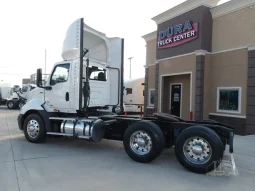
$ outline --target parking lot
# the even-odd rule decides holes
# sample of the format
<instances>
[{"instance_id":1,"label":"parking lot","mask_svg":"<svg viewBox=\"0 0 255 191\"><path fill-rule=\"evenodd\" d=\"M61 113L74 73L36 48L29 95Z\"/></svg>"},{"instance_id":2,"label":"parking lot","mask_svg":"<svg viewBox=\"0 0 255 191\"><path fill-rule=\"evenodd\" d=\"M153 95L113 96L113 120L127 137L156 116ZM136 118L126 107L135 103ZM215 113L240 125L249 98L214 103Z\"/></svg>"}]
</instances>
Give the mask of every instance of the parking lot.
<instances>
[{"instance_id":1,"label":"parking lot","mask_svg":"<svg viewBox=\"0 0 255 191\"><path fill-rule=\"evenodd\" d=\"M9 110L4 107L0 107L0 191L40 191L45 190L49 191L82 190L89 190L93 191L98 190L133 190L137 191L144 190L157 190L161 191L168 190L229 190L254 190L255 184L255 136L245 136L247 137L236 136L234 142L235 160L239 174L236 176L219 176L195 174L187 171L179 164L175 157L173 148L165 150L161 156L150 164L141 164L133 161L128 157L123 148L122 142L108 141L104 141L100 143L94 143L78 140L73 140L65 138L53 139L48 139L46 143L42 144L34 144L27 142L17 125L18 110Z\"/></svg>"}]
</instances>

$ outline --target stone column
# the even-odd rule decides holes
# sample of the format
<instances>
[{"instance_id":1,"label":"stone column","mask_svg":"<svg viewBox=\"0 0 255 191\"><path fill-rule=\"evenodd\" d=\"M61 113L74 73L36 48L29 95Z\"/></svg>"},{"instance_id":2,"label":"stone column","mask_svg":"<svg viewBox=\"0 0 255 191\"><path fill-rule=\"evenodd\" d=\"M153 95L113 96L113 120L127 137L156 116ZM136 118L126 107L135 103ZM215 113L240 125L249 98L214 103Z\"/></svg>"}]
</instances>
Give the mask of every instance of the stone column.
<instances>
[{"instance_id":1,"label":"stone column","mask_svg":"<svg viewBox=\"0 0 255 191\"><path fill-rule=\"evenodd\" d=\"M147 110L148 96L148 69L149 71L148 66L145 66L145 79L144 84L145 82L144 89L144 116L147 116L148 114Z\"/></svg>"},{"instance_id":2,"label":"stone column","mask_svg":"<svg viewBox=\"0 0 255 191\"><path fill-rule=\"evenodd\" d=\"M204 92L204 71L205 57L206 51L202 50L198 50L200 51L196 51L196 82L195 99L195 110L194 119L197 120L203 120L203 110Z\"/></svg>"},{"instance_id":3,"label":"stone column","mask_svg":"<svg viewBox=\"0 0 255 191\"><path fill-rule=\"evenodd\" d=\"M246 134L255 134L255 45L248 47L248 71L247 90L247 98L246 117Z\"/></svg>"},{"instance_id":4,"label":"stone column","mask_svg":"<svg viewBox=\"0 0 255 191\"><path fill-rule=\"evenodd\" d=\"M154 104L155 112L158 112L158 102L159 104L158 99L158 95L159 81L159 63L156 63L155 68L155 91Z\"/></svg>"}]
</instances>

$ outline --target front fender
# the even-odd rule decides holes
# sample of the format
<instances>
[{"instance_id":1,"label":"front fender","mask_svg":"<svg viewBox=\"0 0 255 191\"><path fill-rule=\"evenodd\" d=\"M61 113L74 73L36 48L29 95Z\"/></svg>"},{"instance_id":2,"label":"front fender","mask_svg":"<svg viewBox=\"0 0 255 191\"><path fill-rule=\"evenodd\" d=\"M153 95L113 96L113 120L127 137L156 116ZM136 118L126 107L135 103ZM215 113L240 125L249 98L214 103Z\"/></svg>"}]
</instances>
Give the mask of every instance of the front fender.
<instances>
[{"instance_id":1,"label":"front fender","mask_svg":"<svg viewBox=\"0 0 255 191\"><path fill-rule=\"evenodd\" d=\"M23 130L24 121L27 116L32 113L36 113L40 115L40 116L43 120L45 124L46 131L52 131L52 128L49 117L57 117L58 115L57 113L53 112L51 112L51 109L47 107L47 105L42 100L38 99L30 99L20 110L20 112L18 118L18 125L20 130Z\"/></svg>"},{"instance_id":2,"label":"front fender","mask_svg":"<svg viewBox=\"0 0 255 191\"><path fill-rule=\"evenodd\" d=\"M41 106L45 103L42 100L38 99L32 99L30 100L24 105L23 106L20 110L20 114L23 115L29 111L32 110L40 111L45 109Z\"/></svg>"}]
</instances>

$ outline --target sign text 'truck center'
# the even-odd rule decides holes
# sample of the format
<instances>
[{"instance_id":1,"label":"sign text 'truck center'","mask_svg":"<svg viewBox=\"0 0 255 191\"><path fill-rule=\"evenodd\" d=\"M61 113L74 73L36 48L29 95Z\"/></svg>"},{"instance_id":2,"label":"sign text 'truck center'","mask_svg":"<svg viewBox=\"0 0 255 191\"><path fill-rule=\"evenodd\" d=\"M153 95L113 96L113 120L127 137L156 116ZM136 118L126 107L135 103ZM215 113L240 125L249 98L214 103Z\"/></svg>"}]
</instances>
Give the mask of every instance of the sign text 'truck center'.
<instances>
[{"instance_id":1,"label":"sign text 'truck center'","mask_svg":"<svg viewBox=\"0 0 255 191\"><path fill-rule=\"evenodd\" d=\"M180 45L186 43L195 39L198 37L198 23L192 23L191 21L187 21L183 24L179 24L171 27L169 27L165 30L159 32L157 44L158 48L168 48Z\"/></svg>"}]
</instances>

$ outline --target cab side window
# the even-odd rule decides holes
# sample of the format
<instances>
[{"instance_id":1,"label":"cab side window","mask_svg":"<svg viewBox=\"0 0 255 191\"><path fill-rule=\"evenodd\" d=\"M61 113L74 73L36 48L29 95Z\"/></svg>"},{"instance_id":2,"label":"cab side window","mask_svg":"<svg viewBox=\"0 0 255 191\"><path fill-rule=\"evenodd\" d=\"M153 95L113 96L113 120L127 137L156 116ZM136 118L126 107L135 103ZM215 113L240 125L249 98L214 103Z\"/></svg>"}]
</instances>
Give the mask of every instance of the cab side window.
<instances>
[{"instance_id":1,"label":"cab side window","mask_svg":"<svg viewBox=\"0 0 255 191\"><path fill-rule=\"evenodd\" d=\"M126 88L126 95L131 94L132 94L132 88Z\"/></svg>"},{"instance_id":2,"label":"cab side window","mask_svg":"<svg viewBox=\"0 0 255 191\"><path fill-rule=\"evenodd\" d=\"M70 64L59 64L61 65L57 65L54 70L50 80L50 85L54 85L58 83L62 83L67 81L68 80L68 76L69 72Z\"/></svg>"},{"instance_id":3,"label":"cab side window","mask_svg":"<svg viewBox=\"0 0 255 191\"><path fill-rule=\"evenodd\" d=\"M104 69L99 68L94 66L93 66L89 68L90 78L90 80L103 81L107 81L106 72L106 70Z\"/></svg>"}]
</instances>

